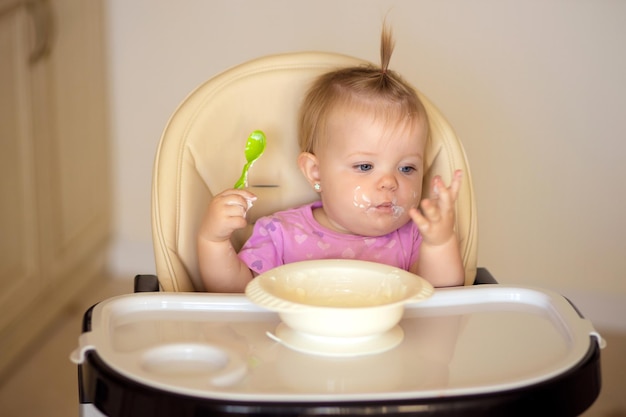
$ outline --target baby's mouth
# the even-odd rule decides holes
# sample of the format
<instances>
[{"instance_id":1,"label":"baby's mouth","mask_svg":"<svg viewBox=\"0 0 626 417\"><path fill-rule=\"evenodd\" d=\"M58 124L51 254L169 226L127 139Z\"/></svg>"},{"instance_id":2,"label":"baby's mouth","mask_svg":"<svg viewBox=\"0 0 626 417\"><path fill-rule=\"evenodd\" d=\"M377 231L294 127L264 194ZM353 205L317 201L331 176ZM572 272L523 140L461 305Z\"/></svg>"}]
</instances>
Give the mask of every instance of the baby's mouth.
<instances>
[{"instance_id":1,"label":"baby's mouth","mask_svg":"<svg viewBox=\"0 0 626 417\"><path fill-rule=\"evenodd\" d=\"M394 202L385 202L372 206L378 211L384 213L388 213L392 215L394 217L398 217L404 212L404 208L398 205Z\"/></svg>"},{"instance_id":2,"label":"baby's mouth","mask_svg":"<svg viewBox=\"0 0 626 417\"><path fill-rule=\"evenodd\" d=\"M392 196L384 197L385 198L391 198L388 200L376 203L371 201L367 195L361 191L361 186L355 187L353 203L355 207L360 209L369 214L377 213L383 215L390 215L396 218L400 217L405 210L405 208L397 204L396 198Z\"/></svg>"}]
</instances>

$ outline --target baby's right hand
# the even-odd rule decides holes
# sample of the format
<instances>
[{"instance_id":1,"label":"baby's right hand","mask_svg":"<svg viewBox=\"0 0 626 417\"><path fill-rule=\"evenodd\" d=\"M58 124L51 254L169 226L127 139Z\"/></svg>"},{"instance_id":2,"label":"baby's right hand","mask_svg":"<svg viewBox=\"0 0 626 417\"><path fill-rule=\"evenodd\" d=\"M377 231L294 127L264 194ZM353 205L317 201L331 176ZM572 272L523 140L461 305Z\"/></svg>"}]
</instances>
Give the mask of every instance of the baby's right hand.
<instances>
[{"instance_id":1,"label":"baby's right hand","mask_svg":"<svg viewBox=\"0 0 626 417\"><path fill-rule=\"evenodd\" d=\"M247 225L246 216L248 210L257 197L249 191L241 189L227 189L213 197L205 212L199 232L199 237L208 241L219 242L229 240L232 234L235 230L243 228Z\"/></svg>"}]
</instances>

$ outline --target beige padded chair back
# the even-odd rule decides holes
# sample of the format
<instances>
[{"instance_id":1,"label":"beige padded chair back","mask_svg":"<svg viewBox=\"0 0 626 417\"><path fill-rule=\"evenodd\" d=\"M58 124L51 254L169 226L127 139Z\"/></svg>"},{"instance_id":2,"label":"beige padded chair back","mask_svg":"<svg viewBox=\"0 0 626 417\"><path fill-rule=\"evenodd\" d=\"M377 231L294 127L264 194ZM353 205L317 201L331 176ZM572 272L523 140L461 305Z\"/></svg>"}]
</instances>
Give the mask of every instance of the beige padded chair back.
<instances>
[{"instance_id":1,"label":"beige padded chair back","mask_svg":"<svg viewBox=\"0 0 626 417\"><path fill-rule=\"evenodd\" d=\"M260 129L266 133L268 143L264 155L255 164L249 175L250 188L259 198L247 216L250 222L277 210L312 201L318 197L304 179L297 166L297 115L301 100L314 78L322 73L342 67L365 64L362 60L331 53L293 53L256 59L223 72L201 85L182 102L169 121L163 133L156 157L153 176L152 222L157 275L162 291L204 291L197 265L196 234L206 207L212 196L234 185L245 162L244 151L246 139L253 130ZM476 271L476 213L470 174L464 151L454 132L441 114L425 97L421 96L429 115L431 126L431 139L426 152L426 184L437 173L449 184L455 169L464 170L464 179L457 206L457 228L466 270L466 284L473 283ZM252 226L233 237L236 248L240 247L251 230ZM403 74L409 81L411 74Z\"/></svg>"}]
</instances>

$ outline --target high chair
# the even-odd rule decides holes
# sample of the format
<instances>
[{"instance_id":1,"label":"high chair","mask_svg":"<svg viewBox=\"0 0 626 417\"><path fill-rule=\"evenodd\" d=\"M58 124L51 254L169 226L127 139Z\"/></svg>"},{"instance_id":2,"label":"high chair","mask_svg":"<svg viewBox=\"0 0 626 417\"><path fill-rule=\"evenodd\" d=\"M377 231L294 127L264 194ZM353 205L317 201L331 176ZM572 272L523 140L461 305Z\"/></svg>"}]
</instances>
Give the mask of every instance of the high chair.
<instances>
[{"instance_id":1,"label":"high chair","mask_svg":"<svg viewBox=\"0 0 626 417\"><path fill-rule=\"evenodd\" d=\"M152 224L157 276L139 275L136 279L136 293L104 301L86 312L81 336L72 358L79 366L79 393L82 416L179 416L248 415L279 416L314 415L473 416L578 415L594 401L600 390L599 350L602 339L562 296L538 289L498 285L485 268L477 268L477 218L471 175L463 147L445 118L427 98L420 94L430 119L430 135L425 157L425 185L437 174L448 184L457 168L465 173L458 198L456 227L466 272L466 287L438 290L432 298L405 312L403 344L385 353L341 360L307 357L278 345L265 335L277 324L273 314L253 305L241 294L205 294L197 266L196 233L211 197L234 184L244 163L244 145L249 133L260 128L267 134L267 149L249 173L249 187L259 197L248 214L249 227L232 237L237 249L245 241L256 218L278 210L312 201L318 197L301 175L295 161L298 154L296 117L303 95L316 76L339 67L362 65L366 62L334 53L306 52L263 57L224 71L196 88L174 112L163 133L154 164L152 199Z\"/></svg>"},{"instance_id":2,"label":"high chair","mask_svg":"<svg viewBox=\"0 0 626 417\"><path fill-rule=\"evenodd\" d=\"M297 113L305 91L316 76L340 67L362 65L366 62L348 56L326 53L296 53L261 58L231 69L204 83L185 99L172 116L163 134L154 165L152 207L153 239L159 285L163 291L204 291L198 270L195 237L204 211L213 195L233 186L245 161L243 151L248 134L255 129L263 129L268 139L266 151L250 172L250 188L259 198L248 215L249 222L275 211L312 201L317 198L296 165L296 158L299 152L297 141ZM462 145L444 117L428 99L420 94L430 120L430 136L425 157L424 190L428 190L432 177L439 174L447 184L456 168L464 171L464 177L457 203L457 230L466 272L466 284L474 284L477 267L477 218L470 171ZM233 238L236 248L241 246L251 231L251 227Z\"/></svg>"}]
</instances>

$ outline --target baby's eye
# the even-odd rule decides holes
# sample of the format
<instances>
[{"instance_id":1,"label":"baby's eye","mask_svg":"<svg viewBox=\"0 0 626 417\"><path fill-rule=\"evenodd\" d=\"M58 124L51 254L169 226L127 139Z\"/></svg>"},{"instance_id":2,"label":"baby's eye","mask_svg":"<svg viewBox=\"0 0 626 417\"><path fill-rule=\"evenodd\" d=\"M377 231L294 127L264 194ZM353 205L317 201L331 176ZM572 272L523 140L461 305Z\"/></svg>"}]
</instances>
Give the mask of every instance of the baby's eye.
<instances>
[{"instance_id":1,"label":"baby's eye","mask_svg":"<svg viewBox=\"0 0 626 417\"><path fill-rule=\"evenodd\" d=\"M362 164L358 164L354 166L355 169L359 171L364 172L371 170L373 168L373 164L363 163Z\"/></svg>"},{"instance_id":2,"label":"baby's eye","mask_svg":"<svg viewBox=\"0 0 626 417\"><path fill-rule=\"evenodd\" d=\"M410 166L404 166L399 168L400 172L407 174L409 174L417 170L414 167Z\"/></svg>"}]
</instances>

